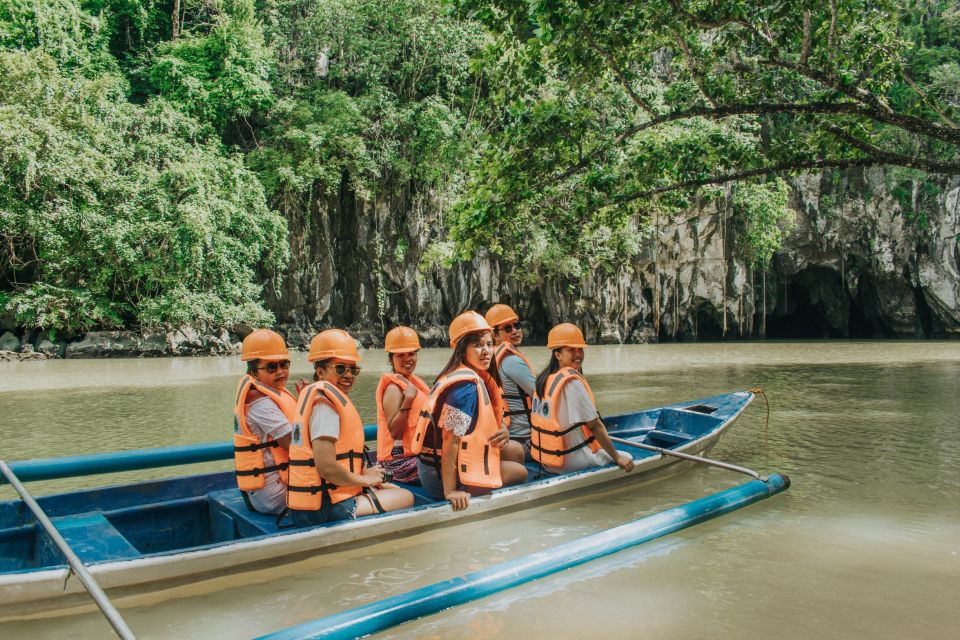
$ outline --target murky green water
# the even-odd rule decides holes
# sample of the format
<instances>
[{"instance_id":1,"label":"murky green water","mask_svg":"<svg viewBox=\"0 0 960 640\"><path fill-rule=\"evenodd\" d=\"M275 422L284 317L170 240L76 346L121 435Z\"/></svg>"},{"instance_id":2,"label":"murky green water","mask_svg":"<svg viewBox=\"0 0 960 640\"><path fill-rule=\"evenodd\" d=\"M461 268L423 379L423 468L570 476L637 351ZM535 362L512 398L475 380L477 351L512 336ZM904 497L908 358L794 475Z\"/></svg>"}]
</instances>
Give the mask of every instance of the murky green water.
<instances>
[{"instance_id":1,"label":"murky green water","mask_svg":"<svg viewBox=\"0 0 960 640\"><path fill-rule=\"evenodd\" d=\"M950 638L960 629L960 342L828 342L820 343L688 344L590 348L586 368L602 410L609 414L761 385L772 403L769 428L765 430L763 401L760 397L714 451L712 456L765 471L787 472L794 482L787 492L746 509L616 555L393 630L382 638L762 638ZM122 613L140 638L249 638L539 550L737 484L742 477L714 469L698 469L652 485L577 496L563 502L315 558L304 563L203 582L176 591L121 600ZM0 457L14 459L227 439L239 362L229 359L0 362ZM96 611L0 624L0 636L43 638L109 637L110 629ZM366 422L374 419L373 389L385 362L381 352L369 352L354 397ZM29 485L38 494L79 486L166 475L164 470ZM438 372L449 352L429 349L422 354L419 373ZM528 350L536 365L546 360L545 349ZM303 355L294 364L295 374L309 371Z\"/></svg>"}]
</instances>

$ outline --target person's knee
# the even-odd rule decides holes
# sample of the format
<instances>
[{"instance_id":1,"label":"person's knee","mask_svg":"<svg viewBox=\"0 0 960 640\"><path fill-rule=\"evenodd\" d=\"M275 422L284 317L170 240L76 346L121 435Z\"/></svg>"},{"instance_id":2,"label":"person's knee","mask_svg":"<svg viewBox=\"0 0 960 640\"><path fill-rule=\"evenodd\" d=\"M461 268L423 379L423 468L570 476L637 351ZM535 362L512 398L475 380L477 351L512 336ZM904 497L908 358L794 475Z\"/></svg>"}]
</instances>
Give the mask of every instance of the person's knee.
<instances>
[{"instance_id":1,"label":"person's knee","mask_svg":"<svg viewBox=\"0 0 960 640\"><path fill-rule=\"evenodd\" d=\"M378 492L378 494L383 493L386 502L390 505L385 507L389 511L410 507L414 504L414 498L413 493L405 489L397 488L390 488Z\"/></svg>"},{"instance_id":2,"label":"person's knee","mask_svg":"<svg viewBox=\"0 0 960 640\"><path fill-rule=\"evenodd\" d=\"M510 440L501 453L501 459L506 460L511 462L522 463L525 455L523 445L516 441Z\"/></svg>"},{"instance_id":3,"label":"person's knee","mask_svg":"<svg viewBox=\"0 0 960 640\"><path fill-rule=\"evenodd\" d=\"M526 467L519 463L515 462L504 462L501 466L501 474L503 485L511 485L521 483L526 481L528 473Z\"/></svg>"}]
</instances>

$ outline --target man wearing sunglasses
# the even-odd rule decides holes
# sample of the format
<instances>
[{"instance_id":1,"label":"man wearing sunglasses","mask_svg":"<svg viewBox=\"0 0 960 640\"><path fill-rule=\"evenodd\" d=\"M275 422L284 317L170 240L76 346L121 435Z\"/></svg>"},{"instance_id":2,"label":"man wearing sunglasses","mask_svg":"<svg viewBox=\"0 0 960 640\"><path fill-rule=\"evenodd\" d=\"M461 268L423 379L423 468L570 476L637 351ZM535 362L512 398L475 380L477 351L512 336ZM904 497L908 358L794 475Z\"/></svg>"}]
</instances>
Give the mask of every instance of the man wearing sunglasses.
<instances>
[{"instance_id":1,"label":"man wearing sunglasses","mask_svg":"<svg viewBox=\"0 0 960 640\"><path fill-rule=\"evenodd\" d=\"M234 426L234 452L237 481L250 509L261 513L278 514L284 511L286 504L288 469L288 452L297 406L296 398L286 388L290 365L290 356L282 336L268 329L258 329L244 338L241 360L247 363L247 373L241 381L236 398Z\"/></svg>"},{"instance_id":2,"label":"man wearing sunglasses","mask_svg":"<svg viewBox=\"0 0 960 640\"><path fill-rule=\"evenodd\" d=\"M510 421L510 437L523 445L526 459L530 461L530 410L536 381L530 361L518 350L523 338L523 330L517 314L511 307L505 304L494 304L485 315L486 322L493 328L495 348L492 366L498 370L502 382L503 396L507 404L507 415Z\"/></svg>"}]
</instances>

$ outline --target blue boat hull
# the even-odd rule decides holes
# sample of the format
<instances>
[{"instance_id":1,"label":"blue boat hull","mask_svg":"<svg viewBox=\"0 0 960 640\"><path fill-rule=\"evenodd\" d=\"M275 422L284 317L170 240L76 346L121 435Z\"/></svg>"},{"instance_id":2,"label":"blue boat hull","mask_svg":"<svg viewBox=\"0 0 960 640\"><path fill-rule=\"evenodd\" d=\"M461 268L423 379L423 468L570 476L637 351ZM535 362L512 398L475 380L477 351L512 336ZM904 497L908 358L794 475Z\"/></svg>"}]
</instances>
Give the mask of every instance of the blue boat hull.
<instances>
[{"instance_id":1,"label":"blue boat hull","mask_svg":"<svg viewBox=\"0 0 960 640\"><path fill-rule=\"evenodd\" d=\"M417 499L412 509L305 529L279 529L273 516L249 512L236 486L232 472L211 473L65 493L38 498L38 502L104 588L143 591L184 580L201 573L238 571L257 563L295 557L344 544L442 524L548 498L585 487L649 478L677 468L678 459L623 446L636 460L636 470L629 475L612 466L553 476L532 467L528 483L496 490L490 495L472 501L468 511L454 514L446 501L434 501L418 487L410 487ZM68 578L64 560L20 500L0 503L0 616L44 610L84 598L76 577ZM612 436L692 454L708 451L754 397L750 392L737 392L604 419Z\"/></svg>"}]
</instances>

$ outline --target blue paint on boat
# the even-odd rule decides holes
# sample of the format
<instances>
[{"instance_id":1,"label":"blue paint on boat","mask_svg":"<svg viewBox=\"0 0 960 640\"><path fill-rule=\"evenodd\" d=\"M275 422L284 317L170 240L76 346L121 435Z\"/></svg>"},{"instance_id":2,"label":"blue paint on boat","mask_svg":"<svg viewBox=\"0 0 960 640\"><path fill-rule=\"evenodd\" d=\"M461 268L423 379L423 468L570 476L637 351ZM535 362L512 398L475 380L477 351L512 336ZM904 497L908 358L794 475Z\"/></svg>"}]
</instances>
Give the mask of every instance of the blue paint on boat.
<instances>
[{"instance_id":1,"label":"blue paint on boat","mask_svg":"<svg viewBox=\"0 0 960 640\"><path fill-rule=\"evenodd\" d=\"M274 516L251 512L245 505L231 470L70 492L41 497L37 501L87 564L110 563L135 558L154 558L213 548L241 541L249 541L285 535L298 530L278 528ZM676 448L714 434L735 418L754 397L750 392L737 392L604 419L611 435L665 448ZM231 443L209 443L186 446L85 455L65 458L14 462L9 465L23 482L229 459L233 458ZM0 502L0 574L36 572L64 566L64 560L20 500ZM558 477L543 473L536 465L529 465L530 480L522 485L500 489L493 492L523 492L556 481ZM449 509L446 501L434 501L419 486L408 486L416 498L411 512L428 509ZM659 454L624 448L639 461ZM375 439L375 426L367 426L367 439ZM560 477L564 478L593 473L586 470ZM365 517L364 521L393 516L385 514ZM329 523L318 528L336 528L346 523Z\"/></svg>"},{"instance_id":2,"label":"blue paint on boat","mask_svg":"<svg viewBox=\"0 0 960 640\"><path fill-rule=\"evenodd\" d=\"M773 474L765 481L755 480L602 532L452 579L437 583L263 636L259 640L302 640L313 639L336 640L358 638L422 617L579 565L725 514L776 494L789 487L789 479L786 475Z\"/></svg>"},{"instance_id":3,"label":"blue paint on boat","mask_svg":"<svg viewBox=\"0 0 960 640\"><path fill-rule=\"evenodd\" d=\"M231 459L233 455L233 444L229 442L213 442L169 447L102 453L14 462L10 462L10 466L21 482L67 478L106 473L164 467ZM365 425L365 439L376 440L376 425ZM6 481L0 475L0 485Z\"/></svg>"}]
</instances>

